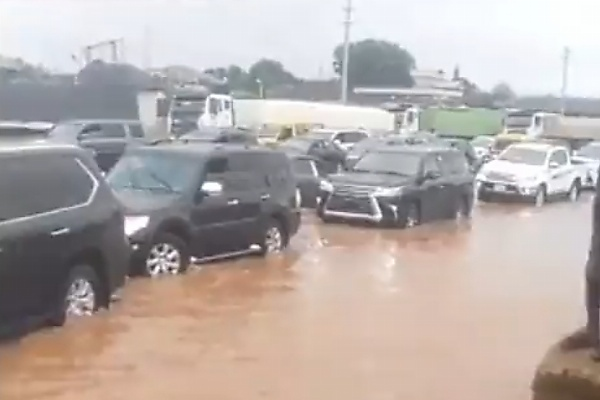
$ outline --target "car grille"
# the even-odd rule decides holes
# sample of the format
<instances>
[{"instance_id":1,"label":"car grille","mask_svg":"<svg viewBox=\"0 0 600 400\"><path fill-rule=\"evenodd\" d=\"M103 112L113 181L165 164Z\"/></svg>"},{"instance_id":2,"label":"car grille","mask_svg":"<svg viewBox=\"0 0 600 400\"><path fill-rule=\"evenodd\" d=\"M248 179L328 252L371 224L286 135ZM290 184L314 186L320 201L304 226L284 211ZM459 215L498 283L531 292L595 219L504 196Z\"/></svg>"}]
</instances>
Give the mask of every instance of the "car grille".
<instances>
[{"instance_id":1,"label":"car grille","mask_svg":"<svg viewBox=\"0 0 600 400\"><path fill-rule=\"evenodd\" d=\"M363 197L367 197L371 195L375 192L376 188L377 187L369 186L346 185L334 184L334 193L343 196Z\"/></svg>"},{"instance_id":2,"label":"car grille","mask_svg":"<svg viewBox=\"0 0 600 400\"><path fill-rule=\"evenodd\" d=\"M492 181L509 182L514 182L515 180L515 176L511 174L493 171L486 174L487 179Z\"/></svg>"},{"instance_id":3,"label":"car grille","mask_svg":"<svg viewBox=\"0 0 600 400\"><path fill-rule=\"evenodd\" d=\"M338 193L333 193L329 199L326 206L327 210L360 214L373 215L373 208L370 197L355 197L345 196Z\"/></svg>"}]
</instances>

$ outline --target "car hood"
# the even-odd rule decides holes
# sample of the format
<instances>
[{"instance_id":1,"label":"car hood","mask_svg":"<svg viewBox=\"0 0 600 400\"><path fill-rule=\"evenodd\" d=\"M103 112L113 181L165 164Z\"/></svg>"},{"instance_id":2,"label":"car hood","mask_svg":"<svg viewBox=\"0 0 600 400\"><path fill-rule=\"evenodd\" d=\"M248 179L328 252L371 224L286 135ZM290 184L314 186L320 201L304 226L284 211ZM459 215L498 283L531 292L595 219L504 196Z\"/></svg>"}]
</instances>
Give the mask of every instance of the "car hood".
<instances>
[{"instance_id":1,"label":"car hood","mask_svg":"<svg viewBox=\"0 0 600 400\"><path fill-rule=\"evenodd\" d=\"M123 189L113 190L116 196L124 208L127 215L133 215L146 214L170 207L175 203L178 197L176 194L164 193L155 193L141 190Z\"/></svg>"},{"instance_id":2,"label":"car hood","mask_svg":"<svg viewBox=\"0 0 600 400\"><path fill-rule=\"evenodd\" d=\"M495 172L517 176L530 176L538 173L544 171L544 166L536 166L524 164L516 163L495 159L486 164L483 168L481 172L485 174L492 172Z\"/></svg>"},{"instance_id":3,"label":"car hood","mask_svg":"<svg viewBox=\"0 0 600 400\"><path fill-rule=\"evenodd\" d=\"M330 175L328 180L334 185L353 185L362 186L385 187L394 187L403 186L411 183L414 181L414 177L397 176L388 174L369 173L349 172L345 173Z\"/></svg>"}]
</instances>

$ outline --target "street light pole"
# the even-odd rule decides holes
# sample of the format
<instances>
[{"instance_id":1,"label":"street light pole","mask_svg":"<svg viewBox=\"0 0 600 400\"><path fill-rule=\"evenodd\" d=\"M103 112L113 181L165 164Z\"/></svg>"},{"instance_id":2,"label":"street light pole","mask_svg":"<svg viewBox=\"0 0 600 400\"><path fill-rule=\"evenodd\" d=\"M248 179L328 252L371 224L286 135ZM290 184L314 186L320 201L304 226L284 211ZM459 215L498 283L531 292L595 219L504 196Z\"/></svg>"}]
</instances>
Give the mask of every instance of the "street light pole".
<instances>
[{"instance_id":1,"label":"street light pole","mask_svg":"<svg viewBox=\"0 0 600 400\"><path fill-rule=\"evenodd\" d=\"M352 0L347 0L346 6L344 9L345 16L344 23L344 41L343 46L342 77L342 87L341 100L345 105L348 101L348 81L350 42L350 31L352 23L352 15L353 9Z\"/></svg>"},{"instance_id":2,"label":"street light pole","mask_svg":"<svg viewBox=\"0 0 600 400\"><path fill-rule=\"evenodd\" d=\"M561 115L565 116L566 108L566 101L568 81L568 72L570 60L571 51L569 47L565 47L563 51L562 64L562 75L561 98Z\"/></svg>"}]
</instances>

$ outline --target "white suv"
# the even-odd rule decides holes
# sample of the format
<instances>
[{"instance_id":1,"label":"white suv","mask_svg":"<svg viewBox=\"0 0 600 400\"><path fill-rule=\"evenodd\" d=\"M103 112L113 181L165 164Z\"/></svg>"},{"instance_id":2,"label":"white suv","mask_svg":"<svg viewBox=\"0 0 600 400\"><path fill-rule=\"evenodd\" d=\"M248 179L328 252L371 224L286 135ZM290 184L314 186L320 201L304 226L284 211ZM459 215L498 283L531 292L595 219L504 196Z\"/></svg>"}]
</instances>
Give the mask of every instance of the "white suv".
<instances>
[{"instance_id":1,"label":"white suv","mask_svg":"<svg viewBox=\"0 0 600 400\"><path fill-rule=\"evenodd\" d=\"M536 206L542 206L549 197L565 195L572 201L578 200L581 184L581 180L576 168L572 165L569 153L565 147L544 143L517 143L509 146L494 160L484 165L476 177L477 196L480 200L487 201L493 197L516 196L532 199Z\"/></svg>"}]
</instances>

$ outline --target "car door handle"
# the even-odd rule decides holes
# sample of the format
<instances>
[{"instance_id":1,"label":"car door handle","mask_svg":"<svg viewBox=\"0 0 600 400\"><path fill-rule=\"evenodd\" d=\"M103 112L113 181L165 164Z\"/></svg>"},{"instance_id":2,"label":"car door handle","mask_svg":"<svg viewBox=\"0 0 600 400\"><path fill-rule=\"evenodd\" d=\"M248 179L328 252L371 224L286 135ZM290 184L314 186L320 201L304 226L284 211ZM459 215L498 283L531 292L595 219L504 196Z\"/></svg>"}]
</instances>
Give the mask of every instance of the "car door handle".
<instances>
[{"instance_id":1,"label":"car door handle","mask_svg":"<svg viewBox=\"0 0 600 400\"><path fill-rule=\"evenodd\" d=\"M235 205L239 204L239 200L237 199L232 199L227 202L228 205Z\"/></svg>"},{"instance_id":2,"label":"car door handle","mask_svg":"<svg viewBox=\"0 0 600 400\"><path fill-rule=\"evenodd\" d=\"M70 229L68 228L59 228L61 229L57 229L49 233L53 237L61 236L70 233Z\"/></svg>"},{"instance_id":3,"label":"car door handle","mask_svg":"<svg viewBox=\"0 0 600 400\"><path fill-rule=\"evenodd\" d=\"M264 201L269 199L270 197L270 195L268 194L264 194L262 195L261 196L261 200L263 200Z\"/></svg>"}]
</instances>

